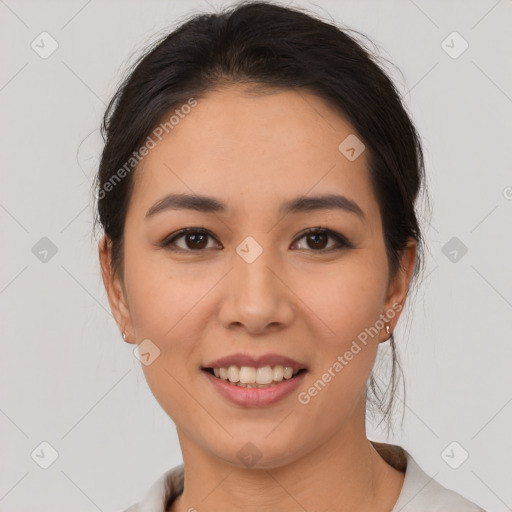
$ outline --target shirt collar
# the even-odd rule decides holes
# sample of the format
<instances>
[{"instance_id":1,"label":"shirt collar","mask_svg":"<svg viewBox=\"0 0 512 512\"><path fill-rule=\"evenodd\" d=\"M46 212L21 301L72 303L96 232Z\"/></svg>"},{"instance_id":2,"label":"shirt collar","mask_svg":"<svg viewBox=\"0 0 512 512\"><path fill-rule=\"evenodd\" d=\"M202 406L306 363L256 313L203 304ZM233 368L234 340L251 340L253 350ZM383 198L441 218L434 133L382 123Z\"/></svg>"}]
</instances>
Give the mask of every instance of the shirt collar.
<instances>
[{"instance_id":1,"label":"shirt collar","mask_svg":"<svg viewBox=\"0 0 512 512\"><path fill-rule=\"evenodd\" d=\"M414 510L410 508L405 508L408 504L412 503L417 496L429 486L432 493L437 491L441 486L424 472L406 450L397 445L370 441L382 458L396 469L405 473L402 489L397 502L391 512ZM170 469L158 478L149 489L133 512L165 512L173 500L184 491L184 478L183 465L181 464ZM131 508L125 512L132 512Z\"/></svg>"}]
</instances>

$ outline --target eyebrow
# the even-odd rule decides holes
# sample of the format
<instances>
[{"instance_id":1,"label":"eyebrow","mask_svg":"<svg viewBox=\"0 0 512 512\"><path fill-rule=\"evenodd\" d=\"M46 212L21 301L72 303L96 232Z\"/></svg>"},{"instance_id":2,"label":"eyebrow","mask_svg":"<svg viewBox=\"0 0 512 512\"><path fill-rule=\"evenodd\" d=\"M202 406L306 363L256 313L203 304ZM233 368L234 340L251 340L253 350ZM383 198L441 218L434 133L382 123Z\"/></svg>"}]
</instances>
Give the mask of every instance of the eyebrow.
<instances>
[{"instance_id":1,"label":"eyebrow","mask_svg":"<svg viewBox=\"0 0 512 512\"><path fill-rule=\"evenodd\" d=\"M362 220L366 220L364 213L357 203L343 195L327 194L328 195L310 196L301 196L288 201L282 204L280 208L280 214L285 215L291 213L296 213L307 212L317 210L326 210L339 209L357 215ZM147 219L163 211L185 209L208 213L225 213L227 210L227 205L217 198L201 195L179 194L169 194L164 197L151 206L146 213L145 218Z\"/></svg>"}]
</instances>

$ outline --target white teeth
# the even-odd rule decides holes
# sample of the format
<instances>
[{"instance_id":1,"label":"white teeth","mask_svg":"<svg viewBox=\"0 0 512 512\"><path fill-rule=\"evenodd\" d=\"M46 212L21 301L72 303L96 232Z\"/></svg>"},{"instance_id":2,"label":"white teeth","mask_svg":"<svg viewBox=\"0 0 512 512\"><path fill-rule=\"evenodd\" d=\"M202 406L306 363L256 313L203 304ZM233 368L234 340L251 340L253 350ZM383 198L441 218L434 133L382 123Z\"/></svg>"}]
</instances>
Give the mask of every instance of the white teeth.
<instances>
[{"instance_id":1,"label":"white teeth","mask_svg":"<svg viewBox=\"0 0 512 512\"><path fill-rule=\"evenodd\" d=\"M256 374L255 382L259 384L270 384L273 380L273 371L271 367L269 366L264 366L266 367L258 368Z\"/></svg>"},{"instance_id":2,"label":"white teeth","mask_svg":"<svg viewBox=\"0 0 512 512\"><path fill-rule=\"evenodd\" d=\"M245 385L256 385L253 387L264 387L273 383L289 379L298 373L298 369L295 373L292 367L284 367L280 364L273 367L268 366L257 368L244 366L240 367L232 365L228 367L213 368L214 375L224 380L228 380L232 383L241 386L248 387Z\"/></svg>"},{"instance_id":3,"label":"white teeth","mask_svg":"<svg viewBox=\"0 0 512 512\"><path fill-rule=\"evenodd\" d=\"M240 368L239 377L239 381L246 384L255 383L256 381L256 375L257 371L255 368L249 367L242 367Z\"/></svg>"},{"instance_id":4,"label":"white teeth","mask_svg":"<svg viewBox=\"0 0 512 512\"><path fill-rule=\"evenodd\" d=\"M279 365L273 368L273 380L276 381L281 381L283 380L284 372L284 367Z\"/></svg>"},{"instance_id":5,"label":"white teeth","mask_svg":"<svg viewBox=\"0 0 512 512\"><path fill-rule=\"evenodd\" d=\"M285 367L284 370L284 377L285 379L289 379L292 378L293 374L293 369L290 367Z\"/></svg>"},{"instance_id":6,"label":"white teeth","mask_svg":"<svg viewBox=\"0 0 512 512\"><path fill-rule=\"evenodd\" d=\"M239 382L239 375L240 371L238 367L237 367L233 365L228 368L227 373L228 380L233 383Z\"/></svg>"}]
</instances>

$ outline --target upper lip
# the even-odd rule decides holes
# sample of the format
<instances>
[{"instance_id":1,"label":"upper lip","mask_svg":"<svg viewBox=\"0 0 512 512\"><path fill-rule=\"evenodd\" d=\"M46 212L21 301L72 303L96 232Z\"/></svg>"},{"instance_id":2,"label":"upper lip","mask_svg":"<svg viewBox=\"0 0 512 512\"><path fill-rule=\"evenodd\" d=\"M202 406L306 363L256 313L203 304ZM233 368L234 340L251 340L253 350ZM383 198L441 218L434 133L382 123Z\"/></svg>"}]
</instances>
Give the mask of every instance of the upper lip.
<instances>
[{"instance_id":1,"label":"upper lip","mask_svg":"<svg viewBox=\"0 0 512 512\"><path fill-rule=\"evenodd\" d=\"M205 368L218 368L222 367L226 368L232 365L240 367L245 366L258 368L268 366L274 366L281 365L284 367L291 367L295 371L306 369L307 366L291 358L279 354L271 353L255 356L249 354L235 353L209 362L202 367Z\"/></svg>"}]
</instances>

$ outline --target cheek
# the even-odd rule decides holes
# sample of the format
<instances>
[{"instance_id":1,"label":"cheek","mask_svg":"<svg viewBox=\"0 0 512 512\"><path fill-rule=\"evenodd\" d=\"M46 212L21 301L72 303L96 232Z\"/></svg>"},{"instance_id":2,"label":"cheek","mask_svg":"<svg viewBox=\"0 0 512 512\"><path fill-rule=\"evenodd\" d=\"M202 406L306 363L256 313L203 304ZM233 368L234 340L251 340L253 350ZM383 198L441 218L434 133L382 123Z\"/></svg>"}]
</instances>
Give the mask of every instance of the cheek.
<instances>
[{"instance_id":1,"label":"cheek","mask_svg":"<svg viewBox=\"0 0 512 512\"><path fill-rule=\"evenodd\" d=\"M331 272L328 279L321 279L317 282L324 283L309 294L305 301L321 322L315 322L320 326L318 332L312 337L318 357L314 369L304 385L298 392L298 401L303 407L304 414L311 418L323 418L323 428L328 429L342 424L350 418L354 408L362 404L367 381L374 363L378 347L379 316L383 311L383 292L385 285L380 265L370 258L366 262L362 259L350 265L340 266L336 272ZM329 420L325 416L325 411L329 411Z\"/></svg>"},{"instance_id":2,"label":"cheek","mask_svg":"<svg viewBox=\"0 0 512 512\"><path fill-rule=\"evenodd\" d=\"M199 371L197 356L194 352L206 327L200 322L206 321L208 314L204 309L204 303L201 299L205 293L215 283L210 283L210 279L189 278L187 273L154 264L149 257L137 258L133 252L131 261L126 261L125 274L127 292L130 299L130 312L138 343L148 338L153 345L149 345L158 356L148 364L140 364L148 385L157 401L173 420L186 424L192 423L198 412L197 404L186 391L192 376ZM139 353L143 346L139 345Z\"/></svg>"},{"instance_id":3,"label":"cheek","mask_svg":"<svg viewBox=\"0 0 512 512\"><path fill-rule=\"evenodd\" d=\"M213 299L222 284L221 277L229 270L229 266L209 270L199 264L173 263L162 254L155 255L150 252L137 249L134 244L126 250L125 269L125 281L130 307L130 315L138 343L148 338L157 348L158 356L150 365L141 365L150 388L158 401L171 416L185 414L188 409L194 409L182 386L186 386L198 374L201 356L201 340L209 341L207 333L215 311Z\"/></svg>"},{"instance_id":4,"label":"cheek","mask_svg":"<svg viewBox=\"0 0 512 512\"><path fill-rule=\"evenodd\" d=\"M209 277L201 278L189 276L191 267L184 266L182 268L165 264L165 259L155 258L143 251L138 252L132 248L125 262L125 278L127 293L130 300L130 314L138 339L150 338L160 345L165 350L165 340L176 338L177 334L182 332L187 319L187 315L197 316L195 307L208 288Z\"/></svg>"},{"instance_id":5,"label":"cheek","mask_svg":"<svg viewBox=\"0 0 512 512\"><path fill-rule=\"evenodd\" d=\"M350 254L338 264L327 265L324 269L319 269L314 272L302 272L297 280L298 294L308 307L309 312L319 320L318 324L323 326L319 338L324 346L332 349L341 350L361 333L375 325L384 307L386 292L387 277L385 264L380 259L375 257L368 250Z\"/></svg>"}]
</instances>

